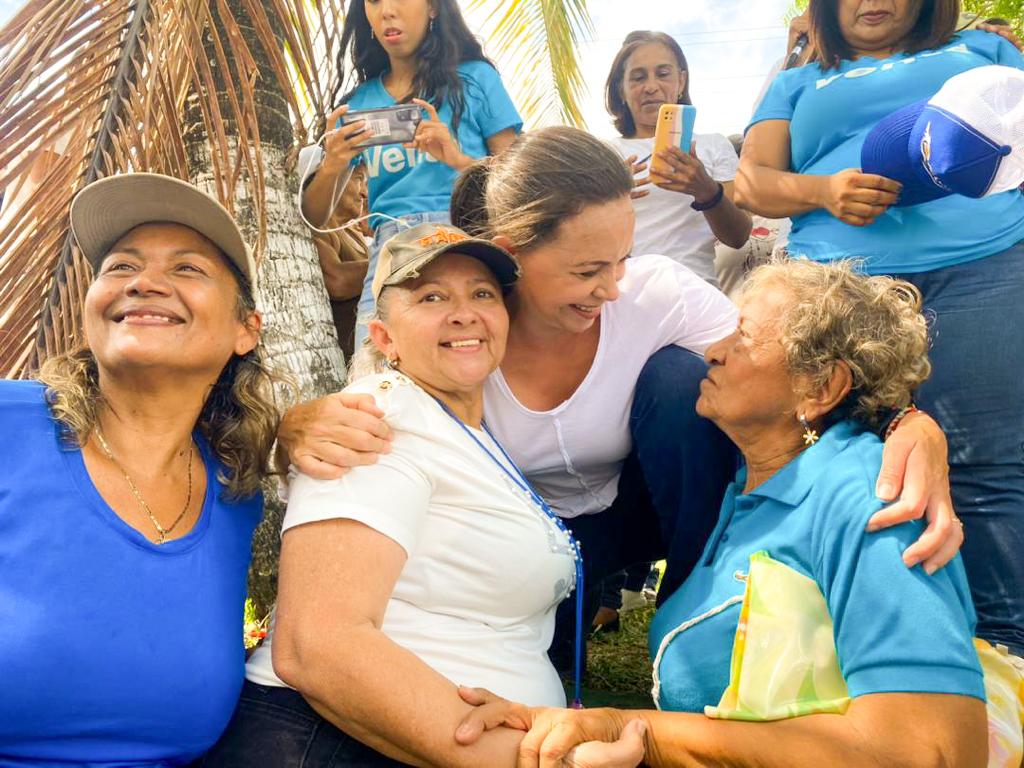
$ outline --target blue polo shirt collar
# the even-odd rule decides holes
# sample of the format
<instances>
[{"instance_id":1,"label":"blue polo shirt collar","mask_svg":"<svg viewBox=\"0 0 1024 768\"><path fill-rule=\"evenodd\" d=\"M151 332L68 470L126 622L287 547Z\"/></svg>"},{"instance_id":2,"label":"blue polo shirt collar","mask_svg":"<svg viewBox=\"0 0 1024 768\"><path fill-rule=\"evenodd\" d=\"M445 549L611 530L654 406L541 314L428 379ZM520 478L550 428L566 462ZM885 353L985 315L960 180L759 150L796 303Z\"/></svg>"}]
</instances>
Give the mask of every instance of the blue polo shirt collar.
<instances>
[{"instance_id":1,"label":"blue polo shirt collar","mask_svg":"<svg viewBox=\"0 0 1024 768\"><path fill-rule=\"evenodd\" d=\"M835 424L824 432L818 442L808 448L765 482L744 496L768 499L790 507L796 507L804 501L819 476L829 465L834 457L855 437L863 431L863 427L853 420L845 420ZM740 494L746 479L746 466L738 473L736 493Z\"/></svg>"}]
</instances>

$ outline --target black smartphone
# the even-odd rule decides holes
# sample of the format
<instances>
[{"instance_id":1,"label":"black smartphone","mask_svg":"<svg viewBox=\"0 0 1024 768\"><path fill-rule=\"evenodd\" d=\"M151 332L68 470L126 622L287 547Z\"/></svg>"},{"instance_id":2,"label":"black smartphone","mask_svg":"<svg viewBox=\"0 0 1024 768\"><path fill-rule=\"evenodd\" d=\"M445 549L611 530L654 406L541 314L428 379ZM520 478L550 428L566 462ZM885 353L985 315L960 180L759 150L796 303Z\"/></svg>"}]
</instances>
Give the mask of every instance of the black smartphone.
<instances>
[{"instance_id":1,"label":"black smartphone","mask_svg":"<svg viewBox=\"0 0 1024 768\"><path fill-rule=\"evenodd\" d=\"M414 105L403 104L383 108L351 111L344 114L340 119L344 125L359 121L366 121L366 128L374 135L359 146L368 146L410 142L414 138L417 127L422 119L421 109Z\"/></svg>"}]
</instances>

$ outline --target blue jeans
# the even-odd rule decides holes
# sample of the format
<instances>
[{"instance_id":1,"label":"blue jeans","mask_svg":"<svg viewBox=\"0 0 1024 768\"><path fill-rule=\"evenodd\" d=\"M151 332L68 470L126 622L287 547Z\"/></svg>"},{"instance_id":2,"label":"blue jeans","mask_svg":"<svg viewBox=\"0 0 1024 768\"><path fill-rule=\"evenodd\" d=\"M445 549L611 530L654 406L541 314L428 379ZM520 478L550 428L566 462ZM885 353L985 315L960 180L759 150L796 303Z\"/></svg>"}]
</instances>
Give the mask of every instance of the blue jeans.
<instances>
[{"instance_id":1,"label":"blue jeans","mask_svg":"<svg viewBox=\"0 0 1024 768\"><path fill-rule=\"evenodd\" d=\"M600 583L609 576L633 564L666 558L666 569L658 595L659 605L682 583L695 566L718 519L725 488L735 477L739 454L732 442L711 422L696 414L695 405L707 366L699 355L671 345L650 356L638 379L629 420L634 449L625 461L615 502L603 512L563 520L582 544L586 582L585 621L587 629L600 604ZM573 598L562 602L556 615L556 631L550 655L559 672L571 671L574 612Z\"/></svg>"},{"instance_id":2,"label":"blue jeans","mask_svg":"<svg viewBox=\"0 0 1024 768\"><path fill-rule=\"evenodd\" d=\"M1003 643L1016 655L1024 654L1024 241L1001 253L964 264L922 273L897 275L920 288L927 312L934 313L931 355L933 371L916 396L916 402L939 422L948 438L951 488L955 508L964 525L965 539L962 554L978 617L977 635L993 643Z\"/></svg>"},{"instance_id":3,"label":"blue jeans","mask_svg":"<svg viewBox=\"0 0 1024 768\"><path fill-rule=\"evenodd\" d=\"M372 286L379 252L385 242L400 231L426 222L451 223L448 210L405 215L398 217L406 226L401 225L396 221L385 219L375 231L373 243L368 254L368 266L357 308L357 316L354 334L354 349L358 350L367 339L367 325L373 314L375 307L375 303L372 293Z\"/></svg>"},{"instance_id":4,"label":"blue jeans","mask_svg":"<svg viewBox=\"0 0 1024 768\"><path fill-rule=\"evenodd\" d=\"M406 765L380 754L336 728L314 711L300 694L292 689L259 685L246 680L231 721L221 738L197 765L206 768L386 768Z\"/></svg>"}]
</instances>

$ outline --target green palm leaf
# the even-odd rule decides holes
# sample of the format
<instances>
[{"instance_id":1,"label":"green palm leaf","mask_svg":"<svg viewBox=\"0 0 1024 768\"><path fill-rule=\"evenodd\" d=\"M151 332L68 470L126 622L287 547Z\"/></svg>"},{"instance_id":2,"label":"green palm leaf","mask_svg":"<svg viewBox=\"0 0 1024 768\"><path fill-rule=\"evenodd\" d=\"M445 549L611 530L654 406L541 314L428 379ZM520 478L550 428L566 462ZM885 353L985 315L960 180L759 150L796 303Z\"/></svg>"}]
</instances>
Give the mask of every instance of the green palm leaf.
<instances>
[{"instance_id":1,"label":"green palm leaf","mask_svg":"<svg viewBox=\"0 0 1024 768\"><path fill-rule=\"evenodd\" d=\"M471 0L467 8L487 12L483 33L489 51L494 53L510 85L513 97L530 125L559 124L584 125L580 104L587 90L580 68L578 52L581 41L594 33L585 0Z\"/></svg>"}]
</instances>

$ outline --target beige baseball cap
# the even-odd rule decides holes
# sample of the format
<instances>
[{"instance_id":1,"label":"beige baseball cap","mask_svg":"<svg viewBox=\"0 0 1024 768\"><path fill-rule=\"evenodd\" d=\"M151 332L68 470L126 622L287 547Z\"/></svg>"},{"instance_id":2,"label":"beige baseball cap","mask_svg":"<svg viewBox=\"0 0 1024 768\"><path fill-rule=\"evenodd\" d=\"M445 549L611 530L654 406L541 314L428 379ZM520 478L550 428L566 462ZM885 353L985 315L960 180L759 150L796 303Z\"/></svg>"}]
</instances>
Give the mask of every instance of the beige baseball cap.
<instances>
[{"instance_id":1,"label":"beige baseball cap","mask_svg":"<svg viewBox=\"0 0 1024 768\"><path fill-rule=\"evenodd\" d=\"M246 279L255 293L257 272L254 260L232 215L216 200L189 183L166 175L150 173L128 173L103 178L88 185L78 192L71 203L70 212L71 229L83 254L96 270L115 243L131 229L146 223L167 222L184 225L203 235L219 248Z\"/></svg>"},{"instance_id":2,"label":"beige baseball cap","mask_svg":"<svg viewBox=\"0 0 1024 768\"><path fill-rule=\"evenodd\" d=\"M379 253L372 288L373 297L376 301L385 287L396 285L418 276L423 268L432 261L445 253L454 252L478 259L490 268L506 292L518 279L520 272L519 264L510 253L489 240L471 237L462 230L450 225L431 223L424 223L401 232L386 241Z\"/></svg>"}]
</instances>

